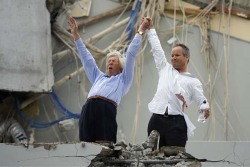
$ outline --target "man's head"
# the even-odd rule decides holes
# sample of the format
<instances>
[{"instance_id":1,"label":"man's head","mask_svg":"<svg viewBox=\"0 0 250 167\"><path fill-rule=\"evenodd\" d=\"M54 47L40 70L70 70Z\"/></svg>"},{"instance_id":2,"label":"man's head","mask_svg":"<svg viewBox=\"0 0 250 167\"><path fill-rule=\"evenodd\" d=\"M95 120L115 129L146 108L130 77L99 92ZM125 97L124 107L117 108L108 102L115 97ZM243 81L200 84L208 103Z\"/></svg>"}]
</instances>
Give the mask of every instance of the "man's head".
<instances>
[{"instance_id":1,"label":"man's head","mask_svg":"<svg viewBox=\"0 0 250 167\"><path fill-rule=\"evenodd\" d=\"M125 64L125 59L121 54L121 53L117 51L113 51L108 54L107 53L106 64L106 74L109 76L114 76L122 72L123 69Z\"/></svg>"},{"instance_id":2,"label":"man's head","mask_svg":"<svg viewBox=\"0 0 250 167\"><path fill-rule=\"evenodd\" d=\"M173 48L171 54L171 61L174 68L180 72L185 72L187 71L187 67L190 57L190 55L189 48L183 44L175 44Z\"/></svg>"}]
</instances>

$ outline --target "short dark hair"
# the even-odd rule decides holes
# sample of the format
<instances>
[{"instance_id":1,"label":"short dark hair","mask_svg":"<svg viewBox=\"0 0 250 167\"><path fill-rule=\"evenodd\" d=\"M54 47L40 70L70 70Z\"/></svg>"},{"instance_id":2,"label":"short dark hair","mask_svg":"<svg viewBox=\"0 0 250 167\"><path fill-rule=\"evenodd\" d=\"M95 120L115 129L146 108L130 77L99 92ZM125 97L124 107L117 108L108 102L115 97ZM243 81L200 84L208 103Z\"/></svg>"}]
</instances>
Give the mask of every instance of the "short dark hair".
<instances>
[{"instance_id":1,"label":"short dark hair","mask_svg":"<svg viewBox=\"0 0 250 167\"><path fill-rule=\"evenodd\" d=\"M177 44L175 44L173 48L176 47L180 46L181 47L183 51L183 55L188 56L186 57L190 57L190 53L189 49L186 45L179 43Z\"/></svg>"}]
</instances>

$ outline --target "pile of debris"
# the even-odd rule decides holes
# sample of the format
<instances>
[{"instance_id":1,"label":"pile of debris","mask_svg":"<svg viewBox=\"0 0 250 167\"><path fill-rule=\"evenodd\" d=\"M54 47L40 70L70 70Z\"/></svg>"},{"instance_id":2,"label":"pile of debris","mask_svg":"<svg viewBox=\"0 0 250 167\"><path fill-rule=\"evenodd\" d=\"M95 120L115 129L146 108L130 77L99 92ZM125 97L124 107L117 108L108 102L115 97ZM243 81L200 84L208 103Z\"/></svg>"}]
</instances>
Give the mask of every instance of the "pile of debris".
<instances>
[{"instance_id":1,"label":"pile of debris","mask_svg":"<svg viewBox=\"0 0 250 167\"><path fill-rule=\"evenodd\" d=\"M102 143L103 147L101 153L94 158L89 166L90 167L115 167L119 166L124 167L171 167L173 166L178 167L201 167L201 163L200 160L185 152L185 147L170 146L158 148L159 140L159 133L156 131L152 131L150 135L146 141L141 145L137 144L136 145L132 144L128 144L128 145L124 142L119 142L115 144L106 143Z\"/></svg>"}]
</instances>

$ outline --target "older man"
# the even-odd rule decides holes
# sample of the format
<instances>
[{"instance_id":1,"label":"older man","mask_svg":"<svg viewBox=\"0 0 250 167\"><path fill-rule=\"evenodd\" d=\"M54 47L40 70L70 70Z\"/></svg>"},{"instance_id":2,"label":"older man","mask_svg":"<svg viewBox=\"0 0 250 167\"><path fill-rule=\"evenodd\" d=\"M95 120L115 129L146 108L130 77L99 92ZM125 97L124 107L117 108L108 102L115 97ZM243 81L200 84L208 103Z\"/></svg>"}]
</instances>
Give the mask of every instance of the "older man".
<instances>
[{"instance_id":1,"label":"older man","mask_svg":"<svg viewBox=\"0 0 250 167\"><path fill-rule=\"evenodd\" d=\"M76 22L71 16L68 21L70 26L72 35L75 41L78 53L80 54L81 60L85 68L86 74L89 80L93 85L88 95L88 99L82 108L81 116L79 122L79 133L81 141L94 142L116 142L117 128L116 116L117 112L117 106L120 102L123 96L128 92L132 82L134 73L135 58L139 50L143 32L149 27L149 22L144 22L139 28L138 32L130 44L126 53L126 60L122 57L120 53L117 51L112 52L107 55L106 68L106 74L99 70L93 57L86 47L83 43L78 32L78 27Z\"/></svg>"}]
</instances>

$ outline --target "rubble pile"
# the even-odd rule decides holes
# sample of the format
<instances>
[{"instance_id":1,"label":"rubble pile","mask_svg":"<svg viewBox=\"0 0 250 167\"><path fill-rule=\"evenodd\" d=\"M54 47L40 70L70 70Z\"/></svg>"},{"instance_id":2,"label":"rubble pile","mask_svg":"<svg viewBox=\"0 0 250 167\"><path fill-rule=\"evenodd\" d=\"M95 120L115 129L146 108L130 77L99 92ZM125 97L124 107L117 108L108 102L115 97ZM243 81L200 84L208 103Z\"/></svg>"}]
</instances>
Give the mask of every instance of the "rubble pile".
<instances>
[{"instance_id":1,"label":"rubble pile","mask_svg":"<svg viewBox=\"0 0 250 167\"><path fill-rule=\"evenodd\" d=\"M173 167L171 166L180 167L201 167L201 162L197 159L191 155L185 152L185 148L183 147L171 146L158 148L159 136L157 131L152 131L147 141L141 144L142 145L136 144L127 144L123 141L115 144L106 143L102 143L103 147L101 153L94 158L89 166L90 167L118 167L116 166L125 167Z\"/></svg>"}]
</instances>

